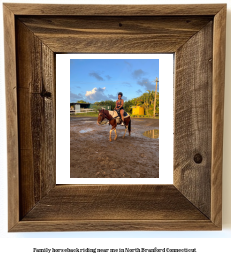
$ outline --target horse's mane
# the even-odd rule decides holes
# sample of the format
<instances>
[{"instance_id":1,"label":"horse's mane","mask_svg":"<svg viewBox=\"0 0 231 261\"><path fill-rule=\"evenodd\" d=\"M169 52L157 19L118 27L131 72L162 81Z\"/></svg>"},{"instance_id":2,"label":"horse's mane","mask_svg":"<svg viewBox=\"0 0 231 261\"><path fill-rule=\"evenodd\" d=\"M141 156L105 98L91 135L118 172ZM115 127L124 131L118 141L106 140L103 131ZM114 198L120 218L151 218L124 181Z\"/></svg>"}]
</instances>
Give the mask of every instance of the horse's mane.
<instances>
[{"instance_id":1,"label":"horse's mane","mask_svg":"<svg viewBox=\"0 0 231 261\"><path fill-rule=\"evenodd\" d=\"M110 115L108 110L102 109L101 108L100 112L104 112L105 115L109 116Z\"/></svg>"},{"instance_id":2,"label":"horse's mane","mask_svg":"<svg viewBox=\"0 0 231 261\"><path fill-rule=\"evenodd\" d=\"M109 116L109 111L108 110L104 110L105 115Z\"/></svg>"}]
</instances>

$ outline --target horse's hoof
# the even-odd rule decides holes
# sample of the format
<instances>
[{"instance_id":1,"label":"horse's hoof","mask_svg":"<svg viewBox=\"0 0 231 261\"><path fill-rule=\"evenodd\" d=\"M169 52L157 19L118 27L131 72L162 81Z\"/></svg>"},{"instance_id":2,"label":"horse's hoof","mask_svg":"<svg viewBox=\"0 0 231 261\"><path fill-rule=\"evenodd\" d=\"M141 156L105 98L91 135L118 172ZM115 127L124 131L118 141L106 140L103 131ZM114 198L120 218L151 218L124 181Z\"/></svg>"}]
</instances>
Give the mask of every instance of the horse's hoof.
<instances>
[{"instance_id":1,"label":"horse's hoof","mask_svg":"<svg viewBox=\"0 0 231 261\"><path fill-rule=\"evenodd\" d=\"M110 139L109 141L111 142L113 140Z\"/></svg>"},{"instance_id":2,"label":"horse's hoof","mask_svg":"<svg viewBox=\"0 0 231 261\"><path fill-rule=\"evenodd\" d=\"M124 138L124 137L125 136L121 137Z\"/></svg>"}]
</instances>

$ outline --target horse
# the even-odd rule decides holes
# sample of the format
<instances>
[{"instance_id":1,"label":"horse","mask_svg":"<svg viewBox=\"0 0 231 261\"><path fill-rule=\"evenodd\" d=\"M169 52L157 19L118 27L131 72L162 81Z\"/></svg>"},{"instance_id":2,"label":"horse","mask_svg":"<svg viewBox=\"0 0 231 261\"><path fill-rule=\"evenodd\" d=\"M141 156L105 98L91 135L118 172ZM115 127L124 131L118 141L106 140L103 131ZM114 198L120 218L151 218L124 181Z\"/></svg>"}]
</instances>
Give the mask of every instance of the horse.
<instances>
[{"instance_id":1,"label":"horse","mask_svg":"<svg viewBox=\"0 0 231 261\"><path fill-rule=\"evenodd\" d=\"M110 131L109 139L110 143L112 141L111 136L112 131L115 131L115 138L114 140L118 139L117 138L116 128L118 123L117 124L117 120L112 116L114 113L114 111L110 111L102 109L100 110L99 111L97 122L97 124L100 125L105 118L109 121L109 125L112 125L112 127ZM130 116L125 116L124 120L125 128L125 132L123 136L124 139L127 130L129 131L129 135L130 137L131 129L131 120ZM121 123L121 120L120 121Z\"/></svg>"}]
</instances>

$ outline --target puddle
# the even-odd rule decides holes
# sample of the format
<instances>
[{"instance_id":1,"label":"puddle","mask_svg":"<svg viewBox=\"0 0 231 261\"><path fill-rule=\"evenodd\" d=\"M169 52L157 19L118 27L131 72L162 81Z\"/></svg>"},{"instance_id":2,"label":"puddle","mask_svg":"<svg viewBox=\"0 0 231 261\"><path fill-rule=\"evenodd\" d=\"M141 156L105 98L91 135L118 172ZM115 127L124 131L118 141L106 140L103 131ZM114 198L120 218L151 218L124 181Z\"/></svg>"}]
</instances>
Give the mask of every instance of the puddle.
<instances>
[{"instance_id":1,"label":"puddle","mask_svg":"<svg viewBox=\"0 0 231 261\"><path fill-rule=\"evenodd\" d=\"M79 131L80 133L84 133L92 131L94 129L89 128Z\"/></svg>"},{"instance_id":2,"label":"puddle","mask_svg":"<svg viewBox=\"0 0 231 261\"><path fill-rule=\"evenodd\" d=\"M142 134L145 136L150 138L157 139L159 138L159 129L156 129L152 130L146 131Z\"/></svg>"}]
</instances>

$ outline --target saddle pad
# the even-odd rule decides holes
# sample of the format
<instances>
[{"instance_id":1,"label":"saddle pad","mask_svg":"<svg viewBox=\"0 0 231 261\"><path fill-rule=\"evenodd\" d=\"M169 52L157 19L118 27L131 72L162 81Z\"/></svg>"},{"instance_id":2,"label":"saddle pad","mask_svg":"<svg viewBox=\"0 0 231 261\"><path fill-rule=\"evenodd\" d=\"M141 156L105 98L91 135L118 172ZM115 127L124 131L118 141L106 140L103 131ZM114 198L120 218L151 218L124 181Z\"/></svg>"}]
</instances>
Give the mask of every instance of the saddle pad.
<instances>
[{"instance_id":1,"label":"saddle pad","mask_svg":"<svg viewBox=\"0 0 231 261\"><path fill-rule=\"evenodd\" d=\"M109 111L109 114L114 118L118 117L118 115L117 111L113 110L115 111ZM124 112L124 118L126 118L130 116L127 112Z\"/></svg>"},{"instance_id":2,"label":"saddle pad","mask_svg":"<svg viewBox=\"0 0 231 261\"><path fill-rule=\"evenodd\" d=\"M126 118L130 116L127 112L124 112L124 118Z\"/></svg>"},{"instance_id":3,"label":"saddle pad","mask_svg":"<svg viewBox=\"0 0 231 261\"><path fill-rule=\"evenodd\" d=\"M118 115L116 111L110 111L109 109L109 114L114 118L118 117Z\"/></svg>"}]
</instances>

